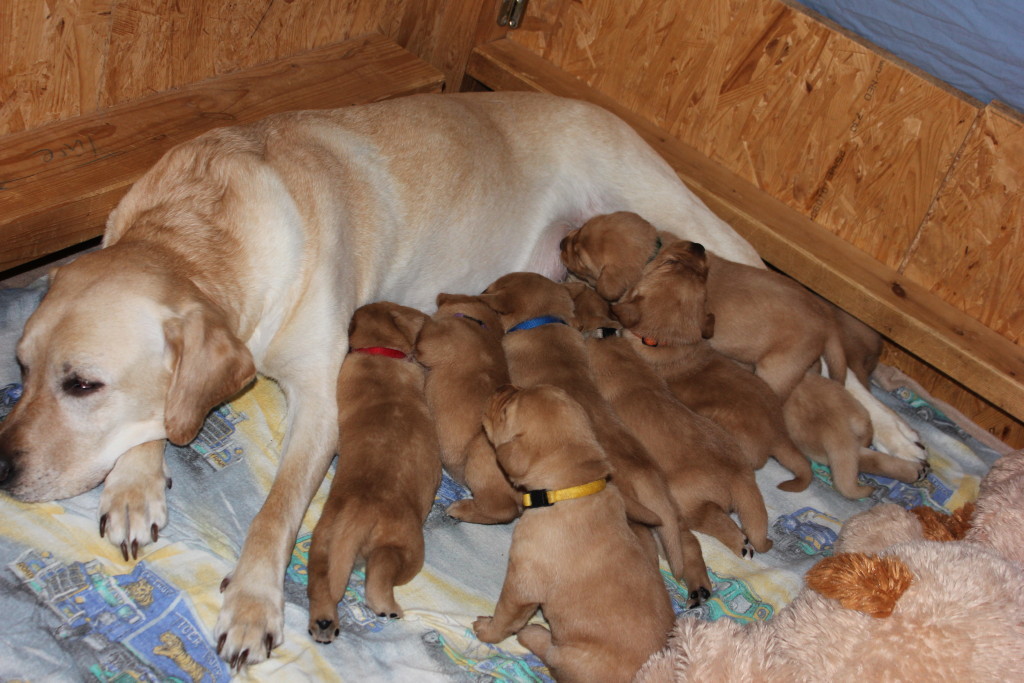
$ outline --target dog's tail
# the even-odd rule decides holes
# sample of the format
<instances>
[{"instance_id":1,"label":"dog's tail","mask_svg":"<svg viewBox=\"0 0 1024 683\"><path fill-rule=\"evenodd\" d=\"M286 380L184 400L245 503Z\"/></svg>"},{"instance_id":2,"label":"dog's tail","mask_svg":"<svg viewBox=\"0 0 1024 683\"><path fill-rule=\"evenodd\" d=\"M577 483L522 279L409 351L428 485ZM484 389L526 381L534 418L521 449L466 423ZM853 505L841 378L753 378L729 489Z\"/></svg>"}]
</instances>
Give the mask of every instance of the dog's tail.
<instances>
[{"instance_id":1,"label":"dog's tail","mask_svg":"<svg viewBox=\"0 0 1024 683\"><path fill-rule=\"evenodd\" d=\"M805 490L810 484L813 477L813 473L808 460L796 447L788 435L782 434L771 450L771 454L778 462L796 475L793 479L778 484L777 488L789 492L799 492Z\"/></svg>"},{"instance_id":2,"label":"dog's tail","mask_svg":"<svg viewBox=\"0 0 1024 683\"><path fill-rule=\"evenodd\" d=\"M824 360L828 370L828 376L840 384L845 384L848 367L846 355L839 330L837 326L832 326L829 332L823 351Z\"/></svg>"}]
</instances>

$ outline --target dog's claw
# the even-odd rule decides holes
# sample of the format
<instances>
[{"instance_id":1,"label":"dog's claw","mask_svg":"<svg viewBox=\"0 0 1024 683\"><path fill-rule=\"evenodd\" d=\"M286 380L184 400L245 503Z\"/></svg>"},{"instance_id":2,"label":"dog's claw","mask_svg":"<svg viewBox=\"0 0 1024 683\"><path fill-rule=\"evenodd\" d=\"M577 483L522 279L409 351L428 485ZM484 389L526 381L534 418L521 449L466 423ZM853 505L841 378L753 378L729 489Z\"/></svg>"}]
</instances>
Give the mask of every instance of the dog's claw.
<instances>
[{"instance_id":1,"label":"dog's claw","mask_svg":"<svg viewBox=\"0 0 1024 683\"><path fill-rule=\"evenodd\" d=\"M267 633L264 641L266 647L267 657L269 660L273 647L274 639L273 634Z\"/></svg>"},{"instance_id":2,"label":"dog's claw","mask_svg":"<svg viewBox=\"0 0 1024 683\"><path fill-rule=\"evenodd\" d=\"M216 651L218 655L220 655L225 644L227 637L226 633L220 636L216 647Z\"/></svg>"},{"instance_id":3,"label":"dog's claw","mask_svg":"<svg viewBox=\"0 0 1024 683\"><path fill-rule=\"evenodd\" d=\"M128 561L129 557L129 553L127 541L123 541L120 545L120 548L124 561Z\"/></svg>"},{"instance_id":4,"label":"dog's claw","mask_svg":"<svg viewBox=\"0 0 1024 683\"><path fill-rule=\"evenodd\" d=\"M166 480L166 487L167 489L171 489L173 485L173 479L169 476Z\"/></svg>"},{"instance_id":5,"label":"dog's claw","mask_svg":"<svg viewBox=\"0 0 1024 683\"><path fill-rule=\"evenodd\" d=\"M138 540L133 539L131 546L131 554L133 560L137 560L138 556L138 552L139 546Z\"/></svg>"},{"instance_id":6,"label":"dog's claw","mask_svg":"<svg viewBox=\"0 0 1024 683\"><path fill-rule=\"evenodd\" d=\"M99 524L99 534L102 539L105 535L108 518L108 514L103 514L100 519Z\"/></svg>"},{"instance_id":7,"label":"dog's claw","mask_svg":"<svg viewBox=\"0 0 1024 683\"><path fill-rule=\"evenodd\" d=\"M220 593L223 593L230 583L231 580L230 577L225 577L222 581L220 585ZM224 637L223 635L222 638Z\"/></svg>"},{"instance_id":8,"label":"dog's claw","mask_svg":"<svg viewBox=\"0 0 1024 683\"><path fill-rule=\"evenodd\" d=\"M154 543L158 541L159 535L159 529L157 524L153 523L150 530L151 532L151 538Z\"/></svg>"}]
</instances>

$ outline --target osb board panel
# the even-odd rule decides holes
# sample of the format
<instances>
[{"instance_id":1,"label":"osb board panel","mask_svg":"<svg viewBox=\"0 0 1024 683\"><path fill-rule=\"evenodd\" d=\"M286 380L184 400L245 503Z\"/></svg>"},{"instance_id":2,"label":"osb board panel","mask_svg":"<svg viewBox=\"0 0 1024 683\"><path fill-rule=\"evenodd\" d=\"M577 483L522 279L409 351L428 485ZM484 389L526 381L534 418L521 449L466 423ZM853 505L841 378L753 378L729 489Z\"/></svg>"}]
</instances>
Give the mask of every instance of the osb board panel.
<instances>
[{"instance_id":1,"label":"osb board panel","mask_svg":"<svg viewBox=\"0 0 1024 683\"><path fill-rule=\"evenodd\" d=\"M398 32L407 0L180 0L173 2L150 0L4 0L0 12L0 134L17 132L69 117L87 114L149 95L268 62L371 32L392 36Z\"/></svg>"},{"instance_id":2,"label":"osb board panel","mask_svg":"<svg viewBox=\"0 0 1024 683\"><path fill-rule=\"evenodd\" d=\"M510 34L513 39L641 115L890 266L899 266L977 112L974 104L925 79L845 35L776 0L593 0L583 3L566 0L532 0L523 28Z\"/></svg>"},{"instance_id":3,"label":"osb board panel","mask_svg":"<svg viewBox=\"0 0 1024 683\"><path fill-rule=\"evenodd\" d=\"M933 211L923 227L919 241L908 259L905 275L1018 344L1024 343L1024 244L1024 122L1016 112L999 106L988 106L983 112L937 200Z\"/></svg>"},{"instance_id":4,"label":"osb board panel","mask_svg":"<svg viewBox=\"0 0 1024 683\"><path fill-rule=\"evenodd\" d=\"M0 10L0 135L92 110L95 106L97 92L102 75L103 56L109 30L109 18L112 0L58 0L47 2L36 0L4 0Z\"/></svg>"},{"instance_id":5,"label":"osb board panel","mask_svg":"<svg viewBox=\"0 0 1024 683\"><path fill-rule=\"evenodd\" d=\"M1013 448L1024 449L1024 424L986 402L960 384L954 381L895 346L886 343L883 348L882 362L898 368L919 383L933 396L946 402L968 417L976 424L989 432Z\"/></svg>"}]
</instances>

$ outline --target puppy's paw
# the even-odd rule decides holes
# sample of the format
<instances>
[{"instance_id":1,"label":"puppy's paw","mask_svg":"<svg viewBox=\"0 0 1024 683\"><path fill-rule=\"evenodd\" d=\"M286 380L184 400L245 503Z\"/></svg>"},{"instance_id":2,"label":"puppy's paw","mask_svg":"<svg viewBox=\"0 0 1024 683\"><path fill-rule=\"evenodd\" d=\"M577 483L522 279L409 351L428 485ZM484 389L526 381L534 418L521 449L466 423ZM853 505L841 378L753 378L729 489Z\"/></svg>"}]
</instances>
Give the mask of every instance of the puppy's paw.
<instances>
[{"instance_id":1,"label":"puppy's paw","mask_svg":"<svg viewBox=\"0 0 1024 683\"><path fill-rule=\"evenodd\" d=\"M340 629L336 620L331 618L326 618L316 619L311 617L308 629L309 634L316 642L323 643L331 643L340 633Z\"/></svg>"},{"instance_id":2,"label":"puppy's paw","mask_svg":"<svg viewBox=\"0 0 1024 683\"><path fill-rule=\"evenodd\" d=\"M283 642L284 610L284 600L282 587L275 585L265 585L253 586L236 575L222 584L224 600L218 619L214 634L218 654L229 663L233 672L238 673L248 664L254 664L269 658L272 650Z\"/></svg>"},{"instance_id":3,"label":"puppy's paw","mask_svg":"<svg viewBox=\"0 0 1024 683\"><path fill-rule=\"evenodd\" d=\"M140 547L158 541L159 531L167 524L167 508L165 492L170 485L170 480L163 458L163 445L161 441L157 446L144 444L125 453L107 476L99 503L99 533L120 549L125 561L138 558Z\"/></svg>"},{"instance_id":4,"label":"puppy's paw","mask_svg":"<svg viewBox=\"0 0 1024 683\"><path fill-rule=\"evenodd\" d=\"M701 586L689 592L688 600L686 605L688 609L698 608L710 598L711 592L710 588L705 586Z\"/></svg>"},{"instance_id":5,"label":"puppy's paw","mask_svg":"<svg viewBox=\"0 0 1024 683\"><path fill-rule=\"evenodd\" d=\"M494 626L493 617L485 616L479 616L473 623L473 629L478 639L483 642L494 643L500 642L503 638Z\"/></svg>"},{"instance_id":6,"label":"puppy's paw","mask_svg":"<svg viewBox=\"0 0 1024 683\"><path fill-rule=\"evenodd\" d=\"M932 470L930 463L926 460L924 460L919 462L917 470L917 476L913 483L920 482L925 480Z\"/></svg>"}]
</instances>

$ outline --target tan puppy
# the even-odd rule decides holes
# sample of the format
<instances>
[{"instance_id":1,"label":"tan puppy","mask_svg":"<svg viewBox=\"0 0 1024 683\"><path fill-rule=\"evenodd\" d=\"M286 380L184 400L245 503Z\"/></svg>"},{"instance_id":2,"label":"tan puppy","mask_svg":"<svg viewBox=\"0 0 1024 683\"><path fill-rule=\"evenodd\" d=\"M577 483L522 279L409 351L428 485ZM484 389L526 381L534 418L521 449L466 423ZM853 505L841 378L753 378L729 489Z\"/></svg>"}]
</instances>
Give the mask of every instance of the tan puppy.
<instances>
[{"instance_id":1,"label":"tan puppy","mask_svg":"<svg viewBox=\"0 0 1024 683\"><path fill-rule=\"evenodd\" d=\"M834 488L848 498L862 498L871 494L873 487L857 484L858 473L862 471L882 475L908 483L916 482L928 473L929 469L925 461L910 461L871 450L872 430L869 414L841 385L812 371L796 386L782 407L787 430L794 443L806 457L830 467Z\"/></svg>"},{"instance_id":2,"label":"tan puppy","mask_svg":"<svg viewBox=\"0 0 1024 683\"><path fill-rule=\"evenodd\" d=\"M707 253L707 300L709 309L716 317L715 333L710 345L728 357L754 366L756 374L784 399L808 369L824 354L831 376L841 382L845 380L846 365L839 330L831 306L788 278L769 270L736 263ZM561 256L570 272L595 286L598 292L610 301L618 300L639 278L644 267L670 237L636 214L620 212L592 219L561 242Z\"/></svg>"},{"instance_id":3,"label":"tan puppy","mask_svg":"<svg viewBox=\"0 0 1024 683\"><path fill-rule=\"evenodd\" d=\"M421 570L425 556L422 526L430 510L441 478L437 436L424 394L424 370L412 360L413 344L427 316L417 310L384 301L357 308L348 331L351 348L338 377L340 443L336 471L321 517L314 530L309 553L309 633L319 642L331 642L337 633L337 604L343 595L355 562L361 558L366 560L366 603L378 616L396 618L403 614L394 597L394 586L406 584Z\"/></svg>"},{"instance_id":4,"label":"tan puppy","mask_svg":"<svg viewBox=\"0 0 1024 683\"><path fill-rule=\"evenodd\" d=\"M518 642L538 656L551 670L556 680L566 682L629 682L651 654L663 648L675 618L659 571L650 561L627 523L624 500L613 482L601 487L612 470L583 408L560 389L546 384L523 389L506 387L495 396L485 418L485 428L496 447L500 463L514 485L523 490L558 492L590 484L587 488L542 508L526 508L513 533L506 578L493 617L479 617L472 626L481 641L496 643L518 632ZM527 622L540 608L550 628Z\"/></svg>"},{"instance_id":5,"label":"tan puppy","mask_svg":"<svg viewBox=\"0 0 1024 683\"><path fill-rule=\"evenodd\" d=\"M623 421L665 473L674 499L682 515L693 529L714 536L741 557L753 556L753 551L766 552L773 544L767 537L768 517L763 498L755 480L754 469L740 452L740 446L721 426L689 409L671 393L663 378L640 356L630 341L622 336L622 325L612 318L609 303L583 282L565 285L573 295L575 307L574 321L585 337L591 367L600 391ZM742 531L729 515L736 511L743 525Z\"/></svg>"},{"instance_id":6,"label":"tan puppy","mask_svg":"<svg viewBox=\"0 0 1024 683\"><path fill-rule=\"evenodd\" d=\"M256 371L277 381L288 401L279 469L264 504L251 524L228 582L213 637L233 668L264 660L284 636L284 575L302 518L337 446L336 380L348 346L345 334L353 310L369 301L388 300L424 309L439 291L477 292L502 273L526 269L561 276L555 247L567 230L597 214L626 209L737 260L757 263L755 251L689 191L673 171L627 124L595 105L536 93L495 92L413 96L335 110L284 113L250 125L222 127L172 149L132 187L109 218L102 248L60 268L18 345L25 394L0 427L0 486L22 501L46 501L73 496L106 482L97 517L109 540L123 548L148 544L166 522L164 438L182 446L194 439L210 409L245 387Z\"/></svg>"},{"instance_id":7,"label":"tan puppy","mask_svg":"<svg viewBox=\"0 0 1024 683\"><path fill-rule=\"evenodd\" d=\"M713 349L707 340L714 334L716 317L708 312L706 298L707 254L701 245L680 241L664 247L655 259L645 267L643 277L613 308L615 315L632 333L631 342L666 380L673 393L692 410L717 422L736 438L751 466L760 469L771 455L796 475L795 479L779 484L779 488L786 491L802 491L811 481L810 465L793 444L786 431L780 400L764 381Z\"/></svg>"},{"instance_id":8,"label":"tan puppy","mask_svg":"<svg viewBox=\"0 0 1024 683\"><path fill-rule=\"evenodd\" d=\"M451 476L471 490L473 497L454 502L447 510L448 515L464 521L485 524L509 522L520 513L520 500L497 465L493 449L482 428L483 409L496 389L509 382L508 370L501 344L502 328L498 316L476 296L441 293L437 298L437 312L424 324L416 343L416 360L428 369L426 380L426 396L438 430L442 464Z\"/></svg>"},{"instance_id":9,"label":"tan puppy","mask_svg":"<svg viewBox=\"0 0 1024 683\"><path fill-rule=\"evenodd\" d=\"M525 387L541 384L551 384L563 389L584 407L614 470L615 482L625 498L630 520L654 526L673 574L687 583L692 604L698 604L711 588L699 542L681 518L668 490L664 474L636 438L631 434L599 392L589 365L585 343L581 334L567 324L573 314L573 303L568 291L561 285L537 273L512 273L500 278L489 286L481 298L498 313L506 332L502 342L513 383Z\"/></svg>"}]
</instances>

